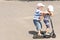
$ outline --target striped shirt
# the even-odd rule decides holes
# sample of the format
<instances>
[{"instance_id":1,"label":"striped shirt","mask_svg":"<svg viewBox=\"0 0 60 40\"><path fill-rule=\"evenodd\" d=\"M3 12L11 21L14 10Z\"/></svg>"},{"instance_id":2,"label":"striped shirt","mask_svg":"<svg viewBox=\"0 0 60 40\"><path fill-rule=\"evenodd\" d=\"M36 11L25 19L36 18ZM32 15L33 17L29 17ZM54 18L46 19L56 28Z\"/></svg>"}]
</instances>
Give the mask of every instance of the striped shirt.
<instances>
[{"instance_id":1,"label":"striped shirt","mask_svg":"<svg viewBox=\"0 0 60 40\"><path fill-rule=\"evenodd\" d=\"M34 18L32 19L36 20L40 20L40 16L42 15L40 10L38 9L37 9L34 14Z\"/></svg>"}]
</instances>

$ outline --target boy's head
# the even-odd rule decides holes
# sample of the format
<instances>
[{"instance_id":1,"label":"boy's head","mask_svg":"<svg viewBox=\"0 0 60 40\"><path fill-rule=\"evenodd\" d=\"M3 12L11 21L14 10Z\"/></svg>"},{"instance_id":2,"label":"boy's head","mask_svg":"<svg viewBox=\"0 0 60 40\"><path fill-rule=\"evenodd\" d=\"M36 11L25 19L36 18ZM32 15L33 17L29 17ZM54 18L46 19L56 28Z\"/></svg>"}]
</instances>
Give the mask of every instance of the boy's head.
<instances>
[{"instance_id":1,"label":"boy's head","mask_svg":"<svg viewBox=\"0 0 60 40\"><path fill-rule=\"evenodd\" d=\"M43 8L46 6L44 4L40 3L38 3L37 6L38 9L43 10Z\"/></svg>"},{"instance_id":2,"label":"boy's head","mask_svg":"<svg viewBox=\"0 0 60 40\"><path fill-rule=\"evenodd\" d=\"M54 9L53 5L49 5L47 10L50 11L52 11L53 13Z\"/></svg>"}]
</instances>

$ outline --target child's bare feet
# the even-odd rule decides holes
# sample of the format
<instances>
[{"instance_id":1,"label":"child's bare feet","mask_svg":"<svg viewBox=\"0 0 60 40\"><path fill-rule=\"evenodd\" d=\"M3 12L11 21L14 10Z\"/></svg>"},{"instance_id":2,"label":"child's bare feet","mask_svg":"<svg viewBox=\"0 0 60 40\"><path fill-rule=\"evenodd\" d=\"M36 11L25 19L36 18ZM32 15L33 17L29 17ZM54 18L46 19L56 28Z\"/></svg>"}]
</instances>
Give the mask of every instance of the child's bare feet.
<instances>
[{"instance_id":1,"label":"child's bare feet","mask_svg":"<svg viewBox=\"0 0 60 40\"><path fill-rule=\"evenodd\" d=\"M38 31L38 36L43 36L41 33L41 31Z\"/></svg>"},{"instance_id":2,"label":"child's bare feet","mask_svg":"<svg viewBox=\"0 0 60 40\"><path fill-rule=\"evenodd\" d=\"M47 27L45 35L50 35L49 27L48 29Z\"/></svg>"}]
</instances>

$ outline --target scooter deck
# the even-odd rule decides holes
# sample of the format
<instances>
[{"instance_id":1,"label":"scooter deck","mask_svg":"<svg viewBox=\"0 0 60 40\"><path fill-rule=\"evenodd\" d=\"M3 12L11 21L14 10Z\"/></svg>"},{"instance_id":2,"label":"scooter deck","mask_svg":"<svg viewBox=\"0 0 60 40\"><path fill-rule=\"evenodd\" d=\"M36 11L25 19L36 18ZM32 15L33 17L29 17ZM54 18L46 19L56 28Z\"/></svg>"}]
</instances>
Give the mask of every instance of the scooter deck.
<instances>
[{"instance_id":1,"label":"scooter deck","mask_svg":"<svg viewBox=\"0 0 60 40\"><path fill-rule=\"evenodd\" d=\"M41 39L48 38L52 38L50 36L44 37L46 36L41 36L35 35L34 34L33 39Z\"/></svg>"},{"instance_id":2,"label":"scooter deck","mask_svg":"<svg viewBox=\"0 0 60 40\"><path fill-rule=\"evenodd\" d=\"M42 31L41 34L44 36L40 36L38 35L37 34L33 36L33 39L40 39L47 38L51 38L51 36L49 35L45 35L46 31Z\"/></svg>"},{"instance_id":3,"label":"scooter deck","mask_svg":"<svg viewBox=\"0 0 60 40\"><path fill-rule=\"evenodd\" d=\"M44 33L45 35L46 31L41 31L41 34L44 36L41 36L37 35L37 34L33 36L33 39L41 39L45 38Z\"/></svg>"},{"instance_id":4,"label":"scooter deck","mask_svg":"<svg viewBox=\"0 0 60 40\"><path fill-rule=\"evenodd\" d=\"M41 36L35 35L34 34L33 39L41 39L45 37Z\"/></svg>"},{"instance_id":5,"label":"scooter deck","mask_svg":"<svg viewBox=\"0 0 60 40\"><path fill-rule=\"evenodd\" d=\"M53 36L49 35L44 35L44 34L43 32L43 36L38 36L37 34L33 36L33 39L39 39L50 38L56 38L56 34L51 35Z\"/></svg>"}]
</instances>

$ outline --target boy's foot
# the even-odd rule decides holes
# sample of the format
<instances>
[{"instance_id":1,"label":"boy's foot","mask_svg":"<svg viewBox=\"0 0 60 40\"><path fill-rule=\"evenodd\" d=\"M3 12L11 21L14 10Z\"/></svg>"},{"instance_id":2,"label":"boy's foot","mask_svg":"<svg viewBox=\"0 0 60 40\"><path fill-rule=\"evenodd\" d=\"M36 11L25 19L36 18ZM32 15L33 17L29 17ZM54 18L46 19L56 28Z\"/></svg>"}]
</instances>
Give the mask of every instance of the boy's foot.
<instances>
[{"instance_id":1,"label":"boy's foot","mask_svg":"<svg viewBox=\"0 0 60 40\"><path fill-rule=\"evenodd\" d=\"M47 28L46 31L45 35L50 35L50 28Z\"/></svg>"},{"instance_id":2,"label":"boy's foot","mask_svg":"<svg viewBox=\"0 0 60 40\"><path fill-rule=\"evenodd\" d=\"M42 34L38 34L38 36L43 37L43 35Z\"/></svg>"},{"instance_id":3,"label":"boy's foot","mask_svg":"<svg viewBox=\"0 0 60 40\"><path fill-rule=\"evenodd\" d=\"M39 38L43 38L43 37L42 33L41 35L36 34L38 35L34 35L33 37L34 39Z\"/></svg>"}]
</instances>

